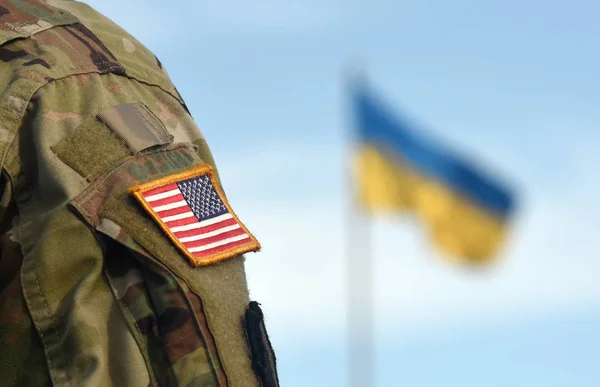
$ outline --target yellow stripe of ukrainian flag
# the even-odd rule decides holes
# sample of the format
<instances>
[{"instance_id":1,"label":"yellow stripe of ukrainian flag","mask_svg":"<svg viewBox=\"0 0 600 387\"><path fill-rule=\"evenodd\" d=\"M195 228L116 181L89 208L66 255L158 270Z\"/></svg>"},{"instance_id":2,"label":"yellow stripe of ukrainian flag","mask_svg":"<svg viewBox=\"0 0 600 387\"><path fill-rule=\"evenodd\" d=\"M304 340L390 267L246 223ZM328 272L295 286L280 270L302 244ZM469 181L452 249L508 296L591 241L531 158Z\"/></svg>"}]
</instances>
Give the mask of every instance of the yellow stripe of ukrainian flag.
<instances>
[{"instance_id":1,"label":"yellow stripe of ukrainian flag","mask_svg":"<svg viewBox=\"0 0 600 387\"><path fill-rule=\"evenodd\" d=\"M444 253L462 261L485 262L497 253L505 239L508 218L513 206L513 196L500 184L484 176L472 166L450 154L447 149L439 148L428 140L416 137L400 122L391 117L369 94L363 93L357 96L357 118L359 133L358 152L354 167L360 200L364 207L373 213L414 212L430 232L431 237L437 247Z\"/></svg>"}]
</instances>

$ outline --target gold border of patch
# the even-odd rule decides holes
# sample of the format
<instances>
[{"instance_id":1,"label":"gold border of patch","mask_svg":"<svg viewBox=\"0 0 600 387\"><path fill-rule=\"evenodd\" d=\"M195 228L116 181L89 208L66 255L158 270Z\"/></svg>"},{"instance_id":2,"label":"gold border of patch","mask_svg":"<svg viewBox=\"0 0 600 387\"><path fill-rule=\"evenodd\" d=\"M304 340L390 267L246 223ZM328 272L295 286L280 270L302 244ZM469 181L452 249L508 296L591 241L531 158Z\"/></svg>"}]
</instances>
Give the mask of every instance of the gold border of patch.
<instances>
[{"instance_id":1,"label":"gold border of patch","mask_svg":"<svg viewBox=\"0 0 600 387\"><path fill-rule=\"evenodd\" d=\"M260 250L261 246L257 239L252 235L246 227L239 219L226 199L224 193L219 185L216 181L213 170L209 165L200 165L189 170L155 180L146 183L133 186L129 191L160 227L161 229L178 248L188 259L193 266L198 267L212 265L235 257L239 255ZM143 197L143 193L162 186L201 176L208 176L213 186L219 197L231 215L250 238L250 242L209 256L200 258L193 255L179 240L170 230L160 217Z\"/></svg>"}]
</instances>

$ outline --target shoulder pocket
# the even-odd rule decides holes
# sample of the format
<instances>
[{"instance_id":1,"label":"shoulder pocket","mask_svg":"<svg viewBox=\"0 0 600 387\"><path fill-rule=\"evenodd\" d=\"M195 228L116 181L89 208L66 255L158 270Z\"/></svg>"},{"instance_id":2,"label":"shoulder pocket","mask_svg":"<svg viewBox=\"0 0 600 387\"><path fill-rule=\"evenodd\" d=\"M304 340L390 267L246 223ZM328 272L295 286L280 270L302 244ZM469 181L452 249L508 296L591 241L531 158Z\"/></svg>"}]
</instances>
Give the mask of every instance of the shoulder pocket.
<instances>
[{"instance_id":1,"label":"shoulder pocket","mask_svg":"<svg viewBox=\"0 0 600 387\"><path fill-rule=\"evenodd\" d=\"M76 197L70 204L85 220L91 227L108 238L98 238L104 242L104 269L107 280L130 328L139 344L153 380L158 385L189 385L199 381L203 384L224 387L228 385L212 333L208 325L202 298L187 285L185 276L175 274L174 264L179 258L158 230L154 229L152 222L139 207L128 191L130 187L141 182L179 172L202 164L193 147L187 144L181 144L140 156L130 156L115 168L108 170L95 179L86 190ZM185 364L196 364L192 371Z\"/></svg>"},{"instance_id":2,"label":"shoulder pocket","mask_svg":"<svg viewBox=\"0 0 600 387\"><path fill-rule=\"evenodd\" d=\"M202 315L195 313L194 318L202 320L205 315L205 323L214 339L214 349L219 355L220 362L232 385L256 379L249 356L249 349L242 323L249 301L242 254L258 249L258 244L248 243L236 239L222 251L211 250L224 244L223 234L210 229L210 224L202 224L186 213L190 211L197 220L198 211L213 212L211 219L222 217L225 212L220 213L211 207L218 199L201 181L194 181L195 176L205 176L203 168L207 167L190 144L177 144L164 149L127 158L117 167L105 172L94 180L86 190L71 201L71 207L80 214L91 227L132 252L177 278L193 297L187 297L193 305L195 296L202 304ZM234 217L226 217L220 228L234 227ZM173 201L173 185L182 181L177 200ZM165 214L162 210L181 209L184 201L188 210ZM202 251L214 259L203 260ZM241 226L232 228L238 231L246 229ZM176 235L170 235L164 227L169 226L170 233ZM203 234L195 232L204 228ZM160 219L155 218L160 215L165 215ZM179 246L177 240L185 246Z\"/></svg>"}]
</instances>

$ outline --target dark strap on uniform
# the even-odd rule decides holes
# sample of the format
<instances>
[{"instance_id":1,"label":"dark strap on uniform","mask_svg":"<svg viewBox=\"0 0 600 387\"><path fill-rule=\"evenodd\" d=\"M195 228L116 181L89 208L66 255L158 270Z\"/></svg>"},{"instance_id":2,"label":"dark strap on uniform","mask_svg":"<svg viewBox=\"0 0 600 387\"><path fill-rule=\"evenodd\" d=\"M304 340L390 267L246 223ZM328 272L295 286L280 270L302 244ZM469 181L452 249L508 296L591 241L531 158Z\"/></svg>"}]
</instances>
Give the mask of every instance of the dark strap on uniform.
<instances>
[{"instance_id":1,"label":"dark strap on uniform","mask_svg":"<svg viewBox=\"0 0 600 387\"><path fill-rule=\"evenodd\" d=\"M265 326L263 313L258 303L253 301L250 304L245 316L245 322L252 358L252 365L256 374L261 381L263 387L279 387L279 382L276 367L276 358L269 338Z\"/></svg>"}]
</instances>

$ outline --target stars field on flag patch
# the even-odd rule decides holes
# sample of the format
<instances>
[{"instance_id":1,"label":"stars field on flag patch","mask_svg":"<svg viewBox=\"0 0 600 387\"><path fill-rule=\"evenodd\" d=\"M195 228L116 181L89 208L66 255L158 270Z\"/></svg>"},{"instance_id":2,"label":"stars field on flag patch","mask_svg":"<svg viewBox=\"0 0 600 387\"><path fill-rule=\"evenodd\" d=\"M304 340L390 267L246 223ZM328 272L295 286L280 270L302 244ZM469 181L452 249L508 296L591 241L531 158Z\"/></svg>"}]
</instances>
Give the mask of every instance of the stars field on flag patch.
<instances>
[{"instance_id":1,"label":"stars field on flag patch","mask_svg":"<svg viewBox=\"0 0 600 387\"><path fill-rule=\"evenodd\" d=\"M194 266L213 264L235 256L260 249L260 244L256 239L239 220L216 183L211 168L205 165L187 171L134 187L131 192L173 242L188 258Z\"/></svg>"}]
</instances>

